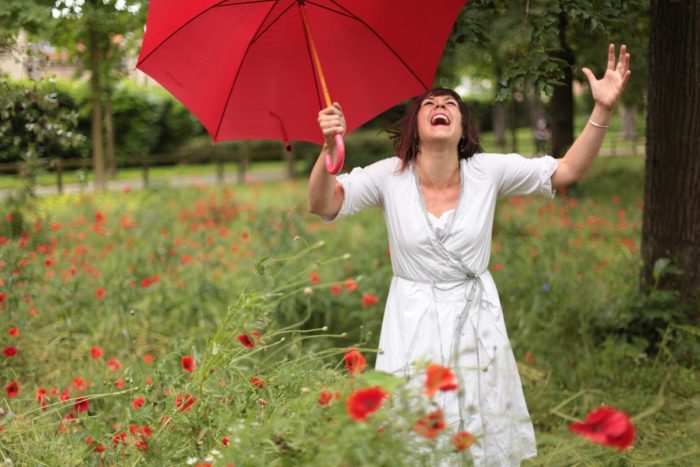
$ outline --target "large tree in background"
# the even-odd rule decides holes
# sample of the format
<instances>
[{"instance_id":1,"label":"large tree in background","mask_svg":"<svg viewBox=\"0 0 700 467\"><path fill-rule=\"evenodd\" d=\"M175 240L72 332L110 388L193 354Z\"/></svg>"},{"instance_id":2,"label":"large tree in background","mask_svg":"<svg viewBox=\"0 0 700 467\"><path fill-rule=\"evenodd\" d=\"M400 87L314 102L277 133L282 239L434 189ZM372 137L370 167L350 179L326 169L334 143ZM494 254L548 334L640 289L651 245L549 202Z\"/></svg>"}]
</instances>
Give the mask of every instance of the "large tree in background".
<instances>
[{"instance_id":1,"label":"large tree in background","mask_svg":"<svg viewBox=\"0 0 700 467\"><path fill-rule=\"evenodd\" d=\"M549 118L552 129L553 155L562 157L574 139L574 108L573 81L576 77L585 84L586 80L579 68L586 65L599 75L604 71L606 46L610 41L620 42L625 41L634 53L634 44L646 39L645 22L639 20L646 11L647 0L563 0L540 2L521 0L471 0L459 17L446 52L447 60L452 63L451 68L459 69L460 62L465 64L463 69L474 63L488 67L497 88L497 100L507 100L518 93L527 97L531 105L537 105L540 94L549 96ZM536 122L533 111L531 122Z\"/></svg>"},{"instance_id":2,"label":"large tree in background","mask_svg":"<svg viewBox=\"0 0 700 467\"><path fill-rule=\"evenodd\" d=\"M90 84L92 105L91 136L95 184L103 189L106 185L105 164L113 177L116 172L116 162L114 152L114 141L111 98L114 83L123 77L122 62L126 53L138 43L142 33L146 10L146 0L88 0L81 2L66 0L55 0L51 10L56 26L43 34L51 43L70 52L90 73Z\"/></svg>"},{"instance_id":3,"label":"large tree in background","mask_svg":"<svg viewBox=\"0 0 700 467\"><path fill-rule=\"evenodd\" d=\"M649 48L649 73L647 127L647 150L643 223L642 254L644 262L642 281L645 285L678 290L684 299L700 302L700 0L671 1L667 0L652 0ZM662 258L669 259L682 273L660 275L659 265ZM700 307L695 307L695 319L700 319Z\"/></svg>"},{"instance_id":4,"label":"large tree in background","mask_svg":"<svg viewBox=\"0 0 700 467\"><path fill-rule=\"evenodd\" d=\"M69 51L72 57L77 58L82 67L90 72L92 119L91 145L95 183L100 189L105 187L105 135L107 139L107 152L113 156L113 136L110 132L111 124L111 85L119 78L117 66L128 49L123 46L138 44L145 21L147 0L2 0L0 7L0 45L11 43L12 39L20 29L30 32L33 38L43 39L58 47ZM113 41L116 36L124 37L122 41Z\"/></svg>"}]
</instances>

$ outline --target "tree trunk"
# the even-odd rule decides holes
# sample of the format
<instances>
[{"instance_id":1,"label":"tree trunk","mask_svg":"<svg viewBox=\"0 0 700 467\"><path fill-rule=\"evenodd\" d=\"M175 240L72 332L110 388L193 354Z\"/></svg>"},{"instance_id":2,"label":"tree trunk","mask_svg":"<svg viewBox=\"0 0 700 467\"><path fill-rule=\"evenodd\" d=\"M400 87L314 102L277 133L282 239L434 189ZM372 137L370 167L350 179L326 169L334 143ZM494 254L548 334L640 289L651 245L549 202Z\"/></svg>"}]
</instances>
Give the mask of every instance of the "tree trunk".
<instances>
[{"instance_id":1,"label":"tree trunk","mask_svg":"<svg viewBox=\"0 0 700 467\"><path fill-rule=\"evenodd\" d=\"M567 41L566 36L568 21L566 13L562 11L559 15L558 29L560 50L554 52L553 57L566 61L567 65L564 70L564 84L555 87L550 103L552 156L559 158L563 156L574 141L574 108L573 85L573 69L575 62L575 56Z\"/></svg>"},{"instance_id":2,"label":"tree trunk","mask_svg":"<svg viewBox=\"0 0 700 467\"><path fill-rule=\"evenodd\" d=\"M638 136L636 128L636 120L638 113L637 107L633 105L624 105L620 107L620 111L622 119L622 125L620 137L624 139L632 142L632 151L635 156L637 153L637 142Z\"/></svg>"},{"instance_id":3,"label":"tree trunk","mask_svg":"<svg viewBox=\"0 0 700 467\"><path fill-rule=\"evenodd\" d=\"M512 100L509 107L510 113L508 120L510 133L511 133L511 153L518 153L517 128L517 114L516 101Z\"/></svg>"},{"instance_id":4,"label":"tree trunk","mask_svg":"<svg viewBox=\"0 0 700 467\"><path fill-rule=\"evenodd\" d=\"M111 85L106 85L105 88L104 115L105 133L105 141L107 168L108 176L110 180L116 180L117 168L115 150L112 99L112 89Z\"/></svg>"},{"instance_id":5,"label":"tree trunk","mask_svg":"<svg viewBox=\"0 0 700 467\"><path fill-rule=\"evenodd\" d=\"M92 13L88 21L88 45L90 60L91 82L92 114L91 130L92 144L93 165L95 185L98 189L106 189L104 166L104 156L102 119L100 73L100 60L98 48L98 34L96 20ZM89 0L93 10L97 8L97 0Z\"/></svg>"},{"instance_id":6,"label":"tree trunk","mask_svg":"<svg viewBox=\"0 0 700 467\"><path fill-rule=\"evenodd\" d=\"M506 109L503 104L499 102L495 102L493 105L493 126L495 137L495 142L501 152L505 152L506 144L507 114Z\"/></svg>"},{"instance_id":7,"label":"tree trunk","mask_svg":"<svg viewBox=\"0 0 700 467\"><path fill-rule=\"evenodd\" d=\"M700 143L700 42L700 0L687 0L676 2L665 0L652 0L649 51L649 73L647 127L647 152L645 176L645 197L643 217L642 254L644 265L641 278L644 289L654 285L653 268L658 259L667 258L682 271L681 275L666 275L660 279L659 288L679 290L683 302L700 301L700 158L697 153ZM693 308L696 314L688 318L700 320L700 306Z\"/></svg>"},{"instance_id":8,"label":"tree trunk","mask_svg":"<svg viewBox=\"0 0 700 467\"><path fill-rule=\"evenodd\" d=\"M505 152L506 146L506 134L508 122L508 118L507 111L503 103L494 101L492 115L492 122L495 139L495 143L501 152ZM502 75L501 67L497 65L495 70L496 76L495 82L498 83L501 81Z\"/></svg>"}]
</instances>

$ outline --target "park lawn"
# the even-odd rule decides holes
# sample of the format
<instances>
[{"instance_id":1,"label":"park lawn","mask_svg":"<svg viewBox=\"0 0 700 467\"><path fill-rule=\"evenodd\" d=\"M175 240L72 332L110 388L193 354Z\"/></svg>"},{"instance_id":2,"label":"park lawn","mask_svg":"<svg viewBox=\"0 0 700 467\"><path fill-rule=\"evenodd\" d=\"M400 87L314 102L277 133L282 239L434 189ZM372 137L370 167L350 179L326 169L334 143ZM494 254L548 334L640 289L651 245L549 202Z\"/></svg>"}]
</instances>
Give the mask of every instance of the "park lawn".
<instances>
[{"instance_id":1,"label":"park lawn","mask_svg":"<svg viewBox=\"0 0 700 467\"><path fill-rule=\"evenodd\" d=\"M217 166L214 162L205 164L185 164L150 167L148 172L149 182L156 182L171 181L171 179L204 176L215 177L217 173ZM270 172L284 173L286 169L286 162L281 161L263 161L250 163L248 174L256 174ZM63 185L73 184L80 185L92 180L92 170L70 170L63 173ZM118 170L117 175L114 181L133 181L137 182L143 180L143 169L138 167L131 167ZM18 189L23 186L23 182L17 175L0 175L0 190L9 190ZM55 173L44 171L37 176L37 185L49 187L57 185L57 178ZM239 168L237 162L224 163L224 175L229 178L238 174ZM296 168L302 171L304 162L298 162Z\"/></svg>"},{"instance_id":2,"label":"park lawn","mask_svg":"<svg viewBox=\"0 0 700 467\"><path fill-rule=\"evenodd\" d=\"M516 141L513 145L511 132L507 133L505 146L496 145L494 132L484 132L480 136L484 152L515 152L528 156L536 154L531 128L518 128L515 134ZM167 181L176 178L183 178L199 176L215 176L218 168L214 162L206 164L182 164L149 168L149 181ZM644 155L644 137L635 142L619 138L620 120L616 115L611 120L608 136L604 141L600 152L601 156L636 155ZM283 160L269 161L252 162L249 169L252 174L268 172L284 173L286 166ZM92 179L92 170L66 170L63 175L63 183L81 185ZM115 181L140 181L143 177L143 170L137 167L119 169ZM22 188L23 182L17 175L0 175L0 190L10 190ZM55 173L43 171L37 175L37 186L56 186L57 182ZM356 137L361 140L376 135L377 131L360 129L346 137L351 140ZM238 164L234 162L224 164L224 171L227 177L238 173ZM304 159L297 161L295 168L297 173L304 173L310 164ZM577 135L586 123L586 117L579 115L575 121ZM201 151L200 146L212 144L206 138L204 143L198 141L194 147ZM643 133L643 126L639 131Z\"/></svg>"},{"instance_id":3,"label":"park lawn","mask_svg":"<svg viewBox=\"0 0 700 467\"><path fill-rule=\"evenodd\" d=\"M161 465L211 463L218 465L435 465L437 459L452 452L449 429L432 441L411 434L416 420L430 410L427 401L405 407L402 382L371 372L391 270L381 211L369 210L333 225L311 217L305 210L305 183L299 180L179 189L164 187L128 192L42 197L30 213L0 220L0 316L4 317L0 346L17 350L12 357L1 356L0 455L19 465ZM600 157L583 182L554 199L512 197L499 202L490 268L498 286L509 333L537 433L539 456L526 465L689 465L699 456L700 384L697 371L698 329L681 325L680 307L659 291L647 302L637 294L643 181L643 157ZM637 433L632 450L620 451L594 444L569 432L568 425L603 404L631 414ZM392 393L380 409L360 423L346 411L347 396L359 389L377 384ZM343 354L353 346L366 356L368 369L352 377L344 367Z\"/></svg>"}]
</instances>

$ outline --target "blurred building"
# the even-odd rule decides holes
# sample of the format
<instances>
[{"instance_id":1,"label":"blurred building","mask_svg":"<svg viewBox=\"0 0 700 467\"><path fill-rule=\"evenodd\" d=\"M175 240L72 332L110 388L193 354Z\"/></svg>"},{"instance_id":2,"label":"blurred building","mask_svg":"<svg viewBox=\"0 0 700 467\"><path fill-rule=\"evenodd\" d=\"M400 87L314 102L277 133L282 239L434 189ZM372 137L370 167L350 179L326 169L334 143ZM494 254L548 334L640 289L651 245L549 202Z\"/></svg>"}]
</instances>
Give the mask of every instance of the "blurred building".
<instances>
[{"instance_id":1,"label":"blurred building","mask_svg":"<svg viewBox=\"0 0 700 467\"><path fill-rule=\"evenodd\" d=\"M47 42L34 43L29 41L25 32L21 32L18 36L15 43L11 49L0 49L0 74L6 74L13 80L30 79L35 80L52 77L60 80L85 79L89 78L89 73L84 71L79 61L71 58L67 51L58 49ZM119 66L127 77L141 84L150 84L155 82L139 70L134 69L138 57L134 55L129 57ZM116 36L112 39L115 44L125 41L122 36Z\"/></svg>"}]
</instances>

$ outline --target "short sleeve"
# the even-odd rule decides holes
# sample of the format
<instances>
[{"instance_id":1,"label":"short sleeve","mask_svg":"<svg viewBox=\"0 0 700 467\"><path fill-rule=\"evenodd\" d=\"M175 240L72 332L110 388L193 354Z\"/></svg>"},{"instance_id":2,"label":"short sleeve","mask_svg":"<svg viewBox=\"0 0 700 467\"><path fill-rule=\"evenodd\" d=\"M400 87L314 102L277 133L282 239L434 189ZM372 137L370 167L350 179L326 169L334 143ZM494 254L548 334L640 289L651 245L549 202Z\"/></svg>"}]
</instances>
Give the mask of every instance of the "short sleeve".
<instances>
[{"instance_id":1,"label":"short sleeve","mask_svg":"<svg viewBox=\"0 0 700 467\"><path fill-rule=\"evenodd\" d=\"M396 167L396 160L399 158L390 158L381 160L363 168L357 167L351 170L351 172L337 176L336 179L342 185L344 192L344 196L343 203L339 212L334 218L324 217L323 220L327 222L335 221L353 214L361 210L371 207L379 207L383 208L383 188L385 181Z\"/></svg>"},{"instance_id":2,"label":"short sleeve","mask_svg":"<svg viewBox=\"0 0 700 467\"><path fill-rule=\"evenodd\" d=\"M551 182L551 178L558 166L557 162L552 156L545 156L528 159L518 154L479 154L483 166L493 178L497 186L498 196L527 195L538 195L551 198L555 195Z\"/></svg>"}]
</instances>

